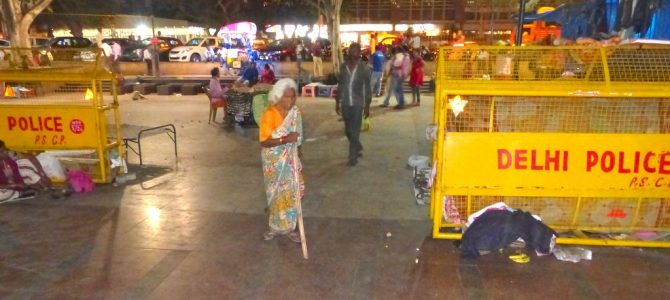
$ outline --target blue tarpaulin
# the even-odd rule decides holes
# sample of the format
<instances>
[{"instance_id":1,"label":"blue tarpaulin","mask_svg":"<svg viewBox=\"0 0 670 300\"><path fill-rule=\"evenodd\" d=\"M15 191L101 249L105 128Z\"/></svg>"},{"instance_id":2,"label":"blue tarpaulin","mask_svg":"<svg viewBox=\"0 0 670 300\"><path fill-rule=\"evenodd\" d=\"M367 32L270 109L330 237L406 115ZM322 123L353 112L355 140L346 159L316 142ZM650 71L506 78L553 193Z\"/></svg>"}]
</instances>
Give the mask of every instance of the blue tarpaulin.
<instances>
[{"instance_id":1,"label":"blue tarpaulin","mask_svg":"<svg viewBox=\"0 0 670 300\"><path fill-rule=\"evenodd\" d=\"M618 31L617 22L619 18L619 0L591 0L581 3L563 4L559 6L553 11L541 14L529 14L524 16L524 23L529 23L537 20L561 25L561 37L568 39L575 39L579 37L596 37L599 32L610 33ZM635 35L635 37L654 39L670 39L670 0L660 0L660 6L653 14L648 28L644 28L641 32Z\"/></svg>"}]
</instances>

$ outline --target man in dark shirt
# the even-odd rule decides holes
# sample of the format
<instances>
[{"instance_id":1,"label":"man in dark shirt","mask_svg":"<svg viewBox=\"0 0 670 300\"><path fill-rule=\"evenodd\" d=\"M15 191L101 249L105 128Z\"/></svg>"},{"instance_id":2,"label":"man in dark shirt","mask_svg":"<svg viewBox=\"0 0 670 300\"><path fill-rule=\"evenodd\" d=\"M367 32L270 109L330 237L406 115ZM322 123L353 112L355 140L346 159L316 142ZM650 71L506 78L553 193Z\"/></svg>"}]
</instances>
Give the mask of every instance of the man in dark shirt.
<instances>
[{"instance_id":1,"label":"man in dark shirt","mask_svg":"<svg viewBox=\"0 0 670 300\"><path fill-rule=\"evenodd\" d=\"M369 108L372 98L372 94L370 82L370 69L365 63L361 61L361 46L357 43L352 43L348 49L346 62L340 66L340 70L336 101L336 111L338 115L341 114L345 124L345 132L350 144L348 161L347 165L352 166L356 165L358 157L362 156L362 146L359 140L362 122L362 117L369 117Z\"/></svg>"},{"instance_id":2,"label":"man in dark shirt","mask_svg":"<svg viewBox=\"0 0 670 300\"><path fill-rule=\"evenodd\" d=\"M243 74L238 80L238 82L242 82L250 86L255 84L257 83L259 79L259 75L258 71L256 67L256 63L252 62L249 67L245 70Z\"/></svg>"}]
</instances>

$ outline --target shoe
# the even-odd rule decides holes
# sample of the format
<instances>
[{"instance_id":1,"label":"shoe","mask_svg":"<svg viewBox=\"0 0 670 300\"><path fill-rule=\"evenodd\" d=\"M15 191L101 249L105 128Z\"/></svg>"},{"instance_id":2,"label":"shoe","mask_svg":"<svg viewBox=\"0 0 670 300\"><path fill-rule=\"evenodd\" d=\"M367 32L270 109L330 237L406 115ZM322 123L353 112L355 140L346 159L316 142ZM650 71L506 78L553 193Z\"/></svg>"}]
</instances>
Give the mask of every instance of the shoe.
<instances>
[{"instance_id":1,"label":"shoe","mask_svg":"<svg viewBox=\"0 0 670 300\"><path fill-rule=\"evenodd\" d=\"M274 232L270 231L267 232L263 234L263 239L266 241L272 240L275 236L276 234Z\"/></svg>"},{"instance_id":2,"label":"shoe","mask_svg":"<svg viewBox=\"0 0 670 300\"><path fill-rule=\"evenodd\" d=\"M393 107L395 108L394 109L398 110L403 109L406 107L403 105L397 105Z\"/></svg>"},{"instance_id":3,"label":"shoe","mask_svg":"<svg viewBox=\"0 0 670 300\"><path fill-rule=\"evenodd\" d=\"M357 159L350 159L349 161L348 159L347 166L355 166L357 163Z\"/></svg>"},{"instance_id":4,"label":"shoe","mask_svg":"<svg viewBox=\"0 0 670 300\"><path fill-rule=\"evenodd\" d=\"M389 107L389 105L387 104L382 104L378 106L384 108Z\"/></svg>"},{"instance_id":5,"label":"shoe","mask_svg":"<svg viewBox=\"0 0 670 300\"><path fill-rule=\"evenodd\" d=\"M35 198L37 196L37 192L33 190L26 190L24 191L20 191L19 194L18 198L14 199L17 200L22 200Z\"/></svg>"},{"instance_id":6,"label":"shoe","mask_svg":"<svg viewBox=\"0 0 670 300\"><path fill-rule=\"evenodd\" d=\"M363 156L363 155L362 151L359 151L357 155L359 158Z\"/></svg>"},{"instance_id":7,"label":"shoe","mask_svg":"<svg viewBox=\"0 0 670 300\"><path fill-rule=\"evenodd\" d=\"M287 233L287 237L292 241L296 243L301 243L301 240L299 234L296 232L292 232L288 234Z\"/></svg>"}]
</instances>

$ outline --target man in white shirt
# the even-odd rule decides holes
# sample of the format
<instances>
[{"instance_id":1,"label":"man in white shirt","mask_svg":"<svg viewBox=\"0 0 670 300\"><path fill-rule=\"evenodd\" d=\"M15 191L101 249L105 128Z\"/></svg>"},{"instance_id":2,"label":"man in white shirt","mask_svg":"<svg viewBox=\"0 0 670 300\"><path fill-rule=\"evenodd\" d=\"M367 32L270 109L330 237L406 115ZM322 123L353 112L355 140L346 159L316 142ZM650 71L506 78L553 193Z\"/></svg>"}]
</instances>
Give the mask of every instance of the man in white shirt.
<instances>
[{"instance_id":1,"label":"man in white shirt","mask_svg":"<svg viewBox=\"0 0 670 300\"><path fill-rule=\"evenodd\" d=\"M99 48L100 47L101 47L103 43L102 41L104 37L102 32L102 28L97 28L97 32L98 31L96 35L96 42Z\"/></svg>"},{"instance_id":2,"label":"man in white shirt","mask_svg":"<svg viewBox=\"0 0 670 300\"><path fill-rule=\"evenodd\" d=\"M101 58L105 67L111 70L111 61L112 49L110 45L106 43L101 43L100 42L99 47L101 50Z\"/></svg>"},{"instance_id":3,"label":"man in white shirt","mask_svg":"<svg viewBox=\"0 0 670 300\"><path fill-rule=\"evenodd\" d=\"M111 46L112 53L112 70L115 74L120 72L120 59L122 52L121 46L119 45L117 41L114 41Z\"/></svg>"},{"instance_id":4,"label":"man in white shirt","mask_svg":"<svg viewBox=\"0 0 670 300\"><path fill-rule=\"evenodd\" d=\"M420 46L420 35L419 37L418 33L414 33L414 35L411 40L411 46L413 50L419 50Z\"/></svg>"},{"instance_id":5,"label":"man in white shirt","mask_svg":"<svg viewBox=\"0 0 670 300\"><path fill-rule=\"evenodd\" d=\"M150 45L143 50L143 59L146 64L147 68L147 73L149 76L153 76L152 59L152 46Z\"/></svg>"}]
</instances>

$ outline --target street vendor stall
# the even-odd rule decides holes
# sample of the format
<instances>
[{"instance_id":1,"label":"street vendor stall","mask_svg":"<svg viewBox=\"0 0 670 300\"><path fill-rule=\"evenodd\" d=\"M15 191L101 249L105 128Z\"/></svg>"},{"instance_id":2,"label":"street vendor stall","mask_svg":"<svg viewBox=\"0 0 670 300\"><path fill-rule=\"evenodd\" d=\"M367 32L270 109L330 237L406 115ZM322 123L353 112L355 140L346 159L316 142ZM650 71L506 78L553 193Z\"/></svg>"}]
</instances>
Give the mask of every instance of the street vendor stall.
<instances>
[{"instance_id":1,"label":"street vendor stall","mask_svg":"<svg viewBox=\"0 0 670 300\"><path fill-rule=\"evenodd\" d=\"M273 86L269 84L257 84L252 87L241 86L239 85L235 86L226 92L226 100L228 103L226 107L226 118L230 124L230 122L234 122L246 124L255 124L260 121L262 114L269 104L267 99L267 95Z\"/></svg>"},{"instance_id":2,"label":"street vendor stall","mask_svg":"<svg viewBox=\"0 0 670 300\"><path fill-rule=\"evenodd\" d=\"M95 182L110 182L118 171L123 171L124 164L120 160L124 153L119 124L120 120L117 97L117 85L114 75L104 68L103 58L95 54L92 61L74 61L80 55L68 55L74 60L55 60L51 66L45 67L25 63L20 69L4 62L0 62L0 80L6 86L5 91L0 97L0 139L5 141L8 148L18 151L29 152L58 151L58 158L66 169L78 169L88 173ZM29 53L31 49L8 49L13 54ZM20 93L9 92L10 88ZM108 130L108 122L112 125Z\"/></svg>"},{"instance_id":3,"label":"street vendor stall","mask_svg":"<svg viewBox=\"0 0 670 300\"><path fill-rule=\"evenodd\" d=\"M435 177L432 194L430 215L434 223L433 238L459 239L468 216L498 201L535 214L561 234L557 243L657 247L670 247L669 241L654 240L670 230L670 47L576 46L571 47L470 47L466 53L463 49L442 47L439 54L434 121L437 127L433 156ZM480 64L476 62L480 58L486 61ZM485 52L486 56L475 54Z\"/></svg>"}]
</instances>

